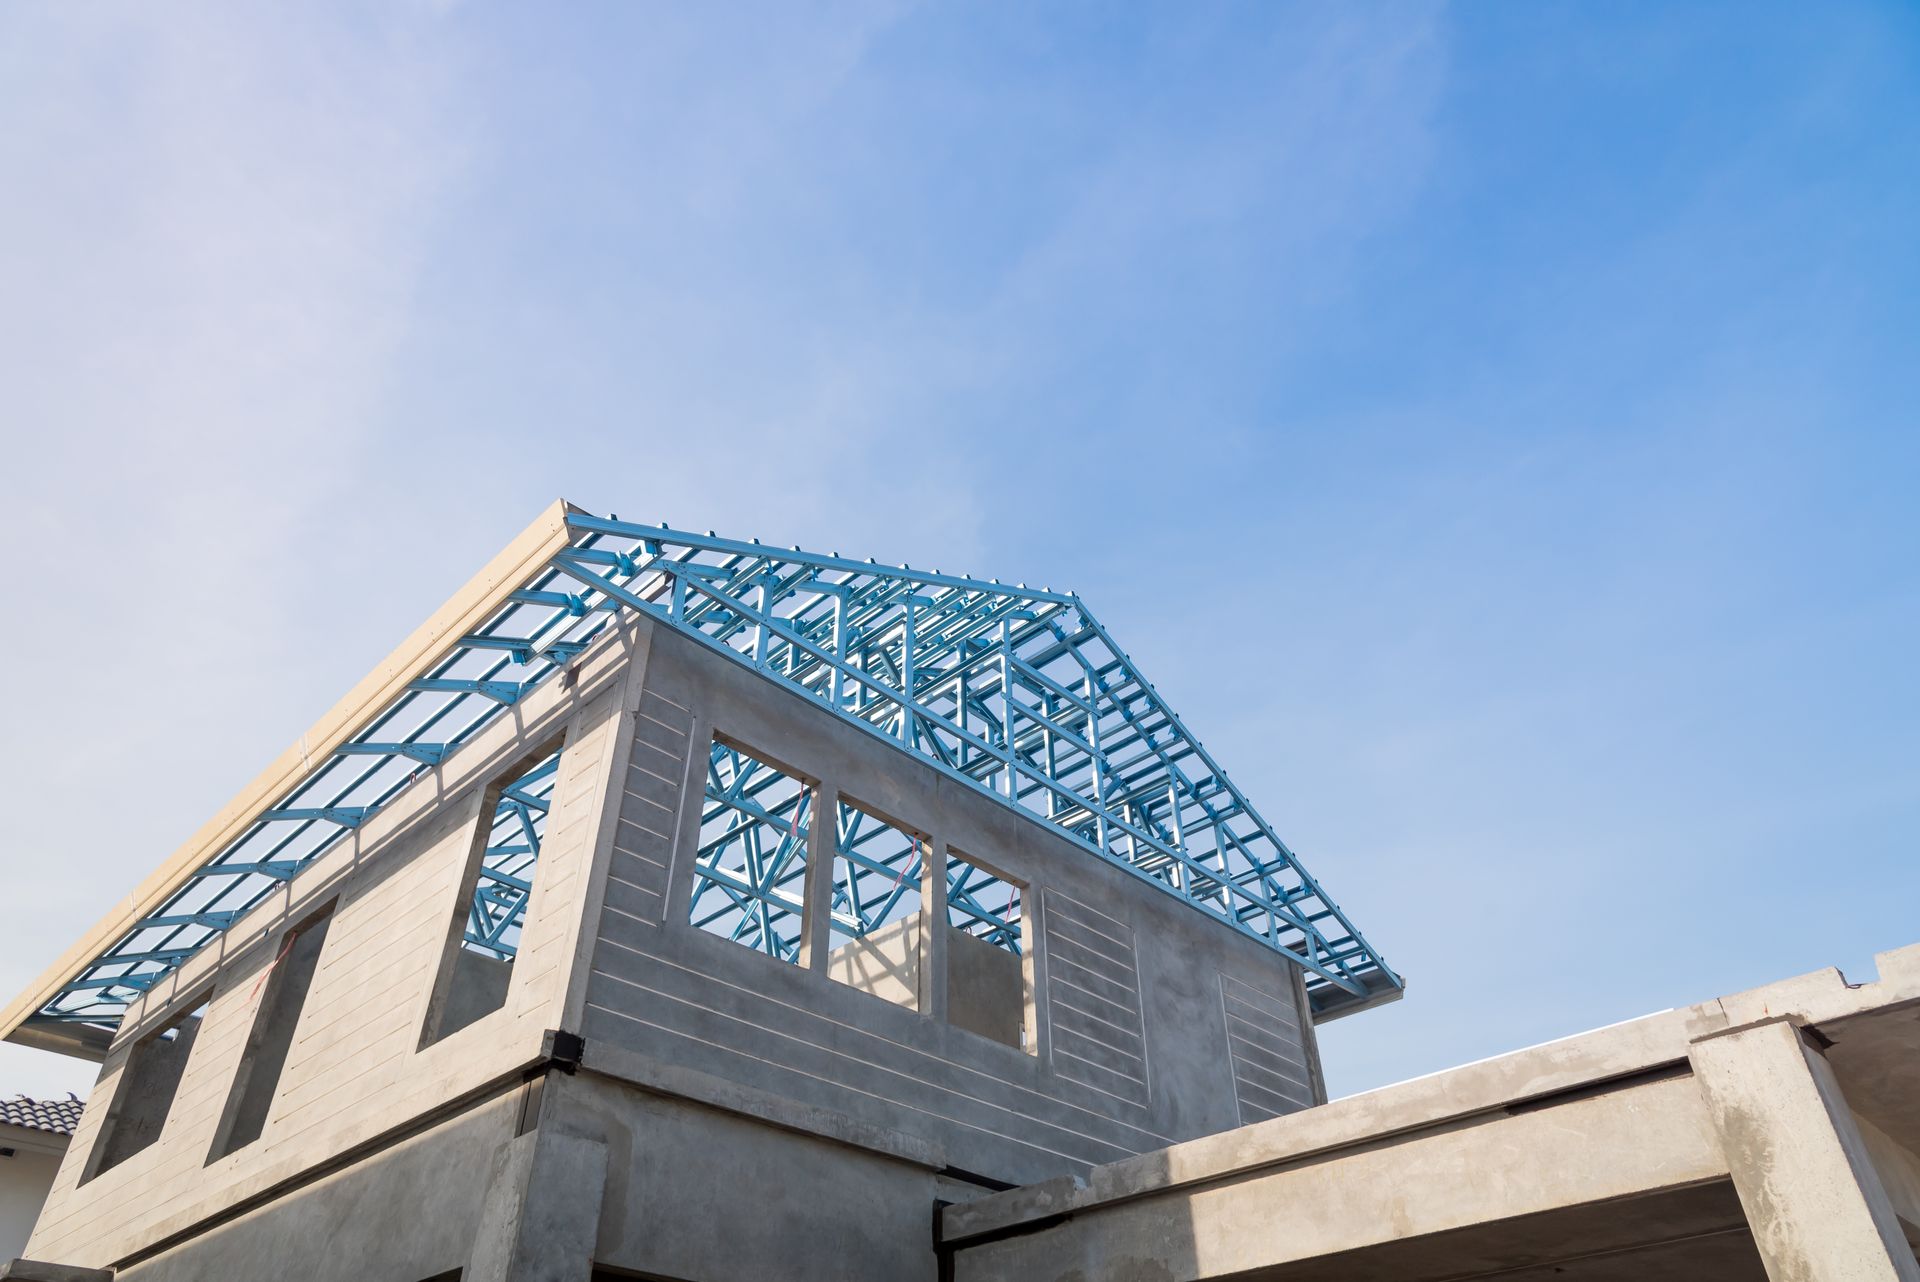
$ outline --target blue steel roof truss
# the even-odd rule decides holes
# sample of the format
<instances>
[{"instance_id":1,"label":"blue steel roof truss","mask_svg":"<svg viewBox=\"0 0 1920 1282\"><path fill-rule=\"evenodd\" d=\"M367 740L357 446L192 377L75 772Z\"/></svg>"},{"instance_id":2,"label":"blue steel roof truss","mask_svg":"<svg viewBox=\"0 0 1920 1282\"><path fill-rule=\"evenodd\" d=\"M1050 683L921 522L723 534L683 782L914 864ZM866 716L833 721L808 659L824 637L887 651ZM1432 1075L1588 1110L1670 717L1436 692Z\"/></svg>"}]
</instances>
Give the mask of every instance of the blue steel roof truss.
<instances>
[{"instance_id":1,"label":"blue steel roof truss","mask_svg":"<svg viewBox=\"0 0 1920 1282\"><path fill-rule=\"evenodd\" d=\"M502 788L496 801L467 916L462 945L472 951L501 960L511 960L517 953L520 930L531 894L534 869L540 855L561 755L558 747Z\"/></svg>"},{"instance_id":2,"label":"blue steel roof truss","mask_svg":"<svg viewBox=\"0 0 1920 1282\"><path fill-rule=\"evenodd\" d=\"M1057 829L1085 849L1298 962L1317 1001L1363 1000L1402 983L1075 595L788 550L567 511L570 543L518 588L485 626L452 642L443 659L304 777L156 911L80 971L33 1019L115 1025L128 1005L538 685L566 667L616 615L640 611L714 647L961 781ZM506 957L527 902L516 862L537 857L537 834L513 857L497 824L469 924L468 944ZM779 861L767 889L790 897ZM765 920L764 946L774 949L781 933ZM884 876L897 882L907 870L883 862Z\"/></svg>"},{"instance_id":3,"label":"blue steel roof truss","mask_svg":"<svg viewBox=\"0 0 1920 1282\"><path fill-rule=\"evenodd\" d=\"M812 788L732 745L716 739L710 750L699 848L696 853L690 923L791 963L800 960L806 872L811 824Z\"/></svg>"}]
</instances>

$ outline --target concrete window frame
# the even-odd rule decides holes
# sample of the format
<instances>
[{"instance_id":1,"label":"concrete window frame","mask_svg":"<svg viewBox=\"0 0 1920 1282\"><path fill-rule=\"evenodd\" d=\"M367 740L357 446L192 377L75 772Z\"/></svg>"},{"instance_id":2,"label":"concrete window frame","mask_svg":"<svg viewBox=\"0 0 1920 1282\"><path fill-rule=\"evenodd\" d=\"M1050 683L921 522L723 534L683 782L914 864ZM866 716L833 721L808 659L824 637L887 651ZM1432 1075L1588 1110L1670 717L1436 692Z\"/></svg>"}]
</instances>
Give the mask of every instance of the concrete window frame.
<instances>
[{"instance_id":1,"label":"concrete window frame","mask_svg":"<svg viewBox=\"0 0 1920 1282\"><path fill-rule=\"evenodd\" d=\"M938 920L935 851L943 848L928 832L836 788L832 813L834 839L826 879L813 885L813 897L827 923L822 970L835 981L924 1015L939 1008L936 992L941 981L930 942L931 922Z\"/></svg>"},{"instance_id":2,"label":"concrete window frame","mask_svg":"<svg viewBox=\"0 0 1920 1282\"><path fill-rule=\"evenodd\" d=\"M206 1158L208 1165L257 1141L264 1129L324 949L326 937L339 901L335 897L308 914L273 939L273 952L254 984L252 1022Z\"/></svg>"},{"instance_id":3,"label":"concrete window frame","mask_svg":"<svg viewBox=\"0 0 1920 1282\"><path fill-rule=\"evenodd\" d=\"M139 1154L160 1140L216 991L211 984L175 1006L175 1013L132 1043L121 1066L107 1112L95 1136L78 1184L83 1185Z\"/></svg>"},{"instance_id":4,"label":"concrete window frame","mask_svg":"<svg viewBox=\"0 0 1920 1282\"><path fill-rule=\"evenodd\" d=\"M1019 991L1019 1028L1010 1039L1003 1024L977 1008L956 1009L952 937L948 934L943 960L946 977L946 1017L949 1025L1038 1057L1040 1046L1037 955L1042 944L1030 908L1033 898L1031 882L1008 873L990 861L945 843L941 882L942 918L950 933L965 935L1018 958ZM955 866L985 875L995 886L1006 888L1006 893L985 889L965 876L954 877ZM992 929L993 922L956 900L956 888L1004 926L1000 931ZM1012 926L1012 946L993 936L1005 934L1004 924ZM954 918L968 919L963 925Z\"/></svg>"},{"instance_id":5,"label":"concrete window frame","mask_svg":"<svg viewBox=\"0 0 1920 1282\"><path fill-rule=\"evenodd\" d=\"M821 865L831 868L830 860L818 859L817 836L828 792L820 780L731 733L715 727L706 744L699 813L690 866L681 890L687 897L683 909L674 908L677 926L726 940L782 964L817 970L822 950L815 943L825 919L814 889Z\"/></svg>"},{"instance_id":6,"label":"concrete window frame","mask_svg":"<svg viewBox=\"0 0 1920 1282\"><path fill-rule=\"evenodd\" d=\"M513 959L490 958L467 946L468 924L505 792L549 760L560 762L568 745L565 732L553 735L500 770L482 792L472 820L467 855L452 908L416 1051L426 1049L505 1007L514 971ZM524 913L539 879L537 851L521 909Z\"/></svg>"}]
</instances>

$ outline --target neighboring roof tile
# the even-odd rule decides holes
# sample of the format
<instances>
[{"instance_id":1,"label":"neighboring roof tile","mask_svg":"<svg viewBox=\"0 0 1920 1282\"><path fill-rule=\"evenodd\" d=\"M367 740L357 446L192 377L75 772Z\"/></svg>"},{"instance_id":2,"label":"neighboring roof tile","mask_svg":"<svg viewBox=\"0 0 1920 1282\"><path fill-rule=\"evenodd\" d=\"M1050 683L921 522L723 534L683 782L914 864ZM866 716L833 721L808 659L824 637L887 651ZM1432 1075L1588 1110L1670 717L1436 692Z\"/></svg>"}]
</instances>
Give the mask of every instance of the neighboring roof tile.
<instances>
[{"instance_id":1,"label":"neighboring roof tile","mask_svg":"<svg viewBox=\"0 0 1920 1282\"><path fill-rule=\"evenodd\" d=\"M0 1121L14 1126L66 1136L71 1136L81 1116L83 1102L70 1094L66 1099L36 1100L22 1095L0 1100Z\"/></svg>"}]
</instances>

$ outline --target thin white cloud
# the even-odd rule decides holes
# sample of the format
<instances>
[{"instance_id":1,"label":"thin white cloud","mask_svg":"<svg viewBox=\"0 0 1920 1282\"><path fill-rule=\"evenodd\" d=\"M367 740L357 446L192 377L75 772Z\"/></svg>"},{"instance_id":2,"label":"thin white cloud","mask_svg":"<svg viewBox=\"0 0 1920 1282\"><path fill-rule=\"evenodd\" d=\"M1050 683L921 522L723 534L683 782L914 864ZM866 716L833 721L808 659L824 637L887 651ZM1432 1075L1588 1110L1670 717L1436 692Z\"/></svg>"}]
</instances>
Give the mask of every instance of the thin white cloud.
<instances>
[{"instance_id":1,"label":"thin white cloud","mask_svg":"<svg viewBox=\"0 0 1920 1282\"><path fill-rule=\"evenodd\" d=\"M1139 331L1214 324L1245 309L1182 291L1226 273L1236 290L1339 290L1344 258L1394 216L1421 174L1445 55L1425 18L1302 22L1185 120L1145 98L1126 111L1084 99L1071 68L987 65L931 102L915 97L931 34L891 5L853 6L829 17L649 15L580 40L482 9L307 10L9 11L0 44L0 175L29 198L0 204L0 348L19 361L0 398L27 465L0 477L0 537L57 585L55 606L85 619L50 652L61 672L15 702L28 733L5 736L0 767L33 780L36 798L1 850L15 894L0 905L0 990L13 994L546 500L558 493L622 516L1042 582L1080 534L1013 519L1012 506L1052 494L1065 524L1100 458L1056 470L1059 430L1098 455L1098 435L1054 399L1097 384L1143 388ZM1002 237L958 225L945 203L973 200L974 165L1021 211ZM0 1091L85 1083L60 1065L0 1046ZM36 622L38 601L19 595L1 606L15 632ZM1037 157L1049 196L1025 202L1016 189ZM994 136L1037 149L1006 163ZM1304 316L1294 297L1275 299L1274 315ZM923 51L888 62L889 39Z\"/></svg>"},{"instance_id":2,"label":"thin white cloud","mask_svg":"<svg viewBox=\"0 0 1920 1282\"><path fill-rule=\"evenodd\" d=\"M7 838L0 986L10 996L165 850L153 834L184 835L199 822L201 799L171 795L165 766L214 737L194 715L215 682L237 701L270 693L275 673L236 662L229 625L241 612L286 610L304 546L365 459L360 429L411 321L410 298L443 191L461 163L462 146L444 111L443 78L416 40L425 15L395 13L357 30L336 10L171 5L160 7L10 6L0 21L0 180L13 195L0 204L0 350L9 353L0 403L11 466L0 470L0 538L19 576L5 608L11 631L56 619L35 662L50 679L15 684L8 717L34 733L6 735L0 762L11 776L32 775L42 804L16 811ZM52 1091L76 1080L65 1064L0 1049L0 1090Z\"/></svg>"}]
</instances>

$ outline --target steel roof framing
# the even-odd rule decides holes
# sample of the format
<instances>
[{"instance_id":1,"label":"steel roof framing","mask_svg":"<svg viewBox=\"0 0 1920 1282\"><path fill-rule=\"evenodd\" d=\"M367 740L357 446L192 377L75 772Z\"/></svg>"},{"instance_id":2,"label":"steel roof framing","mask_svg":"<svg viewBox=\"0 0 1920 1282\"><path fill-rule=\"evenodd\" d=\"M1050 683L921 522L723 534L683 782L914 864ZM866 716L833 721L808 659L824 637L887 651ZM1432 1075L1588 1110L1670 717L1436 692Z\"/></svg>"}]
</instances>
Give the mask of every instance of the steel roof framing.
<instances>
[{"instance_id":1,"label":"steel roof framing","mask_svg":"<svg viewBox=\"0 0 1920 1282\"><path fill-rule=\"evenodd\" d=\"M0 1017L0 1031L67 1050L98 1039L142 993L576 655L616 616L632 610L681 630L1008 805L1054 826L1084 848L1265 944L1303 966L1316 1008L1329 1012L1395 997L1404 985L1075 595L623 522L557 504L302 741L297 761L291 752ZM510 929L493 903L481 905L493 930Z\"/></svg>"}]
</instances>

